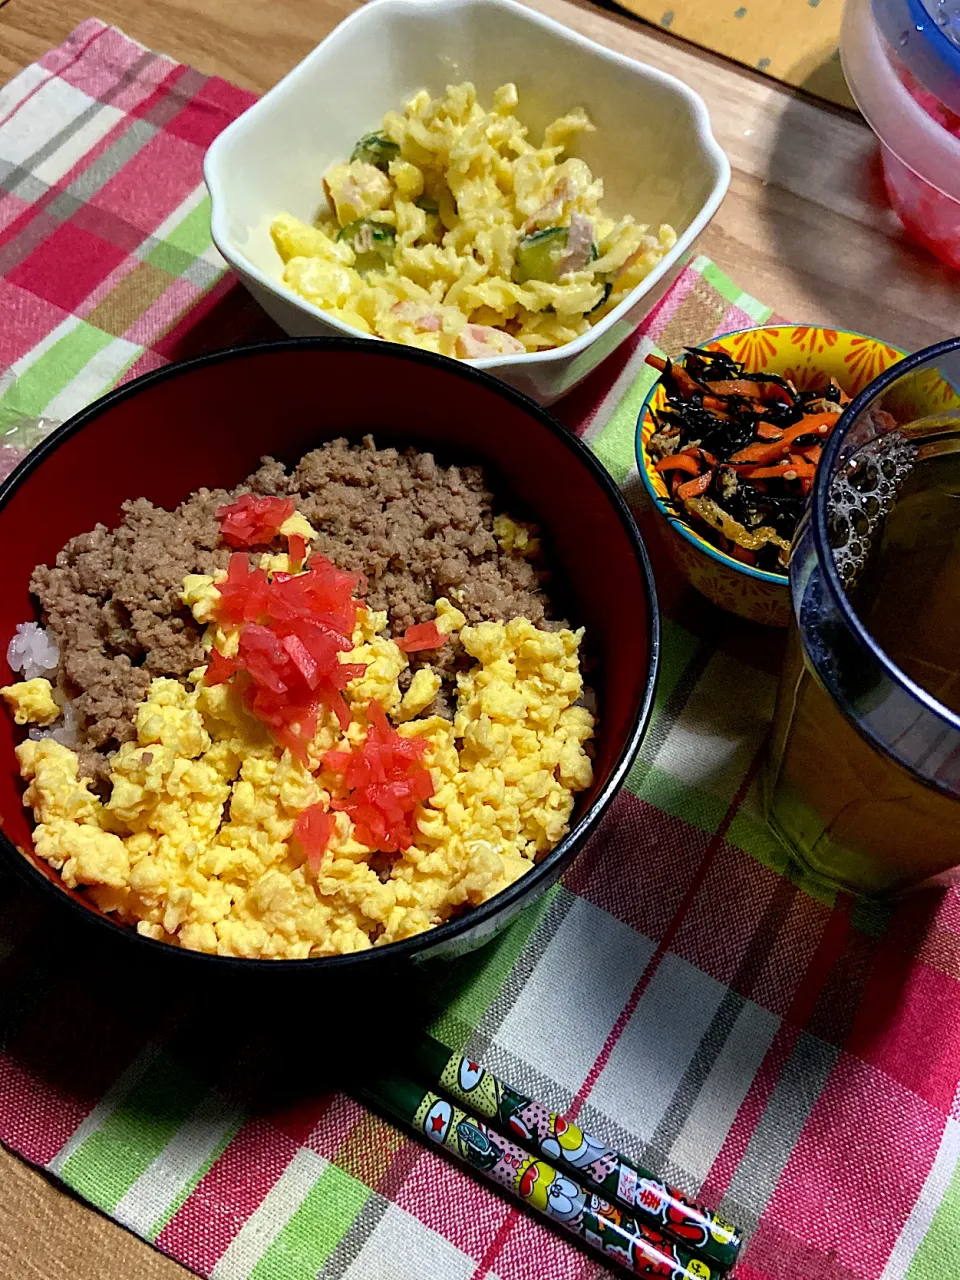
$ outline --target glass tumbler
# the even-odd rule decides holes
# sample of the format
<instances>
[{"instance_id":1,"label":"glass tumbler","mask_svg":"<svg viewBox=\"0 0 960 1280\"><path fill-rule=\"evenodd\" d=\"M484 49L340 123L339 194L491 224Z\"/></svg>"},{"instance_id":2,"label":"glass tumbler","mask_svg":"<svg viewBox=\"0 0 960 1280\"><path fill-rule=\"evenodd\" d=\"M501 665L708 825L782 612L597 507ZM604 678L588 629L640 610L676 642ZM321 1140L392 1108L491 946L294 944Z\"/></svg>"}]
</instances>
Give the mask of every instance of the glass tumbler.
<instances>
[{"instance_id":1,"label":"glass tumbler","mask_svg":"<svg viewBox=\"0 0 960 1280\"><path fill-rule=\"evenodd\" d=\"M858 595L861 581L870 581L872 593L905 589L864 575L886 561L876 556L887 517L917 477L918 458L932 458L960 478L960 341L958 337L910 356L881 375L849 405L823 452L808 509L795 538L790 570L793 617L765 766L764 805L767 820L805 870L831 885L858 892L885 894L919 884L960 864L960 704L952 693L941 702L929 688L960 689L960 645L936 656L939 685L925 678L924 653L911 654L911 675L895 663L859 615L871 616ZM922 528L917 527L917 576L908 576L902 624L918 633L910 643L936 646L960 624L960 574L941 573L942 565L927 561ZM960 550L960 484L953 517L949 502L936 509L958 523L948 534Z\"/></svg>"}]
</instances>

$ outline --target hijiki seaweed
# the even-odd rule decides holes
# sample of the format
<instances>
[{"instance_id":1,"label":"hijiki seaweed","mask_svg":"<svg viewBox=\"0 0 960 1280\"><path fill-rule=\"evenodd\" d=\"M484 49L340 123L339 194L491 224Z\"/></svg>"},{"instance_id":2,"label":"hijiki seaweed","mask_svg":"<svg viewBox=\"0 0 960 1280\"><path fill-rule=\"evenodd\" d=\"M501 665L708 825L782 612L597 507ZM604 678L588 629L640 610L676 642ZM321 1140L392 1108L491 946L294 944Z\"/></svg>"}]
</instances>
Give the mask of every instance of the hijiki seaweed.
<instances>
[{"instance_id":1,"label":"hijiki seaweed","mask_svg":"<svg viewBox=\"0 0 960 1280\"><path fill-rule=\"evenodd\" d=\"M668 406L653 415L656 429L647 445L657 471L663 476L673 503L710 542L742 562L774 573L784 573L789 560L790 542L801 517L823 447L849 398L831 378L822 389L798 391L792 382L773 373L751 372L725 352L689 348L682 364L650 355L646 362L661 372Z\"/></svg>"}]
</instances>

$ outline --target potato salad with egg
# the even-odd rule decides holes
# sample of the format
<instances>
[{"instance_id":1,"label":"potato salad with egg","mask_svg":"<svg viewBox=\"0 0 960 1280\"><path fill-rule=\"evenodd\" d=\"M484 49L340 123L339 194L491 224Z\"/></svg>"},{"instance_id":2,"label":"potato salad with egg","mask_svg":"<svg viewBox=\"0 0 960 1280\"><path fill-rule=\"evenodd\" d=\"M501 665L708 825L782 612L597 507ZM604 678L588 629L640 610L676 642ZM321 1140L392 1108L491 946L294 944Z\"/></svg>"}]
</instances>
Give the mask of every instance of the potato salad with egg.
<instances>
[{"instance_id":1,"label":"potato salad with egg","mask_svg":"<svg viewBox=\"0 0 960 1280\"><path fill-rule=\"evenodd\" d=\"M513 83L497 88L489 110L479 104L473 84L463 83L434 99L423 89L401 111L387 112L380 131L361 137L347 162L334 165L322 177L328 206L313 226L283 212L272 221L271 234L283 264L282 281L301 297L360 332L465 359L525 353L564 345L586 332L640 282L676 242L675 231L665 224L653 233L629 215L615 219L602 210L603 183L580 158L567 154L578 135L594 130L586 113L578 108L549 124L538 147L517 117L518 93Z\"/></svg>"},{"instance_id":2,"label":"potato salad with egg","mask_svg":"<svg viewBox=\"0 0 960 1280\"><path fill-rule=\"evenodd\" d=\"M436 600L435 618L388 639L387 617L356 598L360 575L339 570L312 548L317 530L288 502L246 494L217 512L224 536L235 549L224 572L186 575L179 596L204 631L205 662L184 679L154 678L135 713L135 733L112 756L108 788L94 791L75 750L50 736L30 736L16 750L35 820L34 847L71 887L150 939L213 954L250 958L302 958L352 952L410 937L484 901L524 875L568 830L575 793L591 785L592 769L585 745L594 733L594 717L581 703L580 631L539 629L523 617L471 625L449 597ZM0 690L18 723L49 724L59 712L50 680L36 676ZM426 657L456 640L462 647L452 719L429 712L442 682ZM278 536L288 549L251 556L247 549ZM511 522L501 522L500 537L522 543L528 533ZM415 653L419 666L400 688Z\"/></svg>"}]
</instances>

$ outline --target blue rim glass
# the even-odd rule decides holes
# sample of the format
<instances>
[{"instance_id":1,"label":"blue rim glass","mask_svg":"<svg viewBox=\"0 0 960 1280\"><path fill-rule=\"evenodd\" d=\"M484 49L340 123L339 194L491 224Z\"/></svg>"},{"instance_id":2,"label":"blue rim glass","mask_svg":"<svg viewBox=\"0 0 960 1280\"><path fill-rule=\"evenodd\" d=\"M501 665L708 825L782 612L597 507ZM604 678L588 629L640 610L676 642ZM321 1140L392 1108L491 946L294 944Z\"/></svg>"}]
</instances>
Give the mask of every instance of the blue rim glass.
<instances>
[{"instance_id":1,"label":"blue rim glass","mask_svg":"<svg viewBox=\"0 0 960 1280\"><path fill-rule=\"evenodd\" d=\"M907 675L877 643L861 621L843 587L828 536L828 511L829 489L848 436L867 410L875 406L890 389L921 371L938 366L948 357L960 357L960 337L934 345L907 357L880 375L849 404L827 443L815 477L812 499L798 535L790 576L795 609L809 660L805 621L800 609L807 604L811 567L819 572L821 597L826 597L826 608L834 609L856 644L861 662L871 665L880 682L881 696L873 695L875 708L885 702L902 712L908 705L922 712L926 720L925 740L935 731L960 744L960 715L951 711ZM890 755L929 785L952 795L960 795L960 778L954 783L929 776L901 744L894 746L877 731L878 717L849 701L815 661L815 667L844 713L862 735L884 754ZM812 539L813 556L802 554L801 543Z\"/></svg>"}]
</instances>

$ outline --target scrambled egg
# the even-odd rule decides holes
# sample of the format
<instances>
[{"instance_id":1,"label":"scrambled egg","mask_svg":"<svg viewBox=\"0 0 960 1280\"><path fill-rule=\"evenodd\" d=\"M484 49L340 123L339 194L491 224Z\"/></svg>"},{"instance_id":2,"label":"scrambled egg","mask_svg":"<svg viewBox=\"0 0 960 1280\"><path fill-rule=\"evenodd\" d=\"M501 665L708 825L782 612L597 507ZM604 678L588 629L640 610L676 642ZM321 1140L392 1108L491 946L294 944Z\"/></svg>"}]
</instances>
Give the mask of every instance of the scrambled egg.
<instances>
[{"instance_id":1,"label":"scrambled egg","mask_svg":"<svg viewBox=\"0 0 960 1280\"><path fill-rule=\"evenodd\" d=\"M479 106L473 84L463 83L435 100L423 89L401 111L386 114L381 133L361 138L349 163L335 165L323 176L329 208L312 227L285 213L274 218L270 232L283 263L283 282L303 298L361 332L467 359L557 347L586 332L642 280L677 240L673 229L665 225L654 235L628 215L616 221L602 210L603 184L580 158L566 154L577 135L594 130L584 110L577 109L549 124L537 148L514 113L519 98L513 83L497 88L490 111Z\"/></svg>"},{"instance_id":2,"label":"scrambled egg","mask_svg":"<svg viewBox=\"0 0 960 1280\"><path fill-rule=\"evenodd\" d=\"M398 682L408 657L383 634L387 615L360 609L348 662L366 662L366 671L345 691L354 719L344 736L332 714L321 714L306 764L278 747L228 683L207 687L199 667L186 684L155 678L136 714L137 741L123 744L112 760L110 799L100 800L79 775L77 753L50 739L24 741L16 751L36 821L35 847L71 887L83 886L98 904L148 937L209 953L254 958L300 958L356 951L414 935L497 893L522 875L567 832L575 792L591 785L591 763L583 747L595 726L590 712L576 704L582 690L578 656L581 631L540 632L526 619L467 627L463 613L445 598L436 604L437 626L445 635L456 631L475 665L458 676L456 719L420 718L440 689L440 678L428 665L417 670L403 696ZM402 734L422 736L436 792L418 812L414 845L376 871L372 850L357 841L348 814L336 813L334 836L314 871L292 833L297 816L312 804L328 804L339 780L323 771L324 751L364 741L365 707L373 697L393 716ZM216 580L195 574L184 581L182 597L207 628L206 643L229 653L237 632L215 622ZM55 705L48 681L34 680L2 691L21 719L46 718Z\"/></svg>"},{"instance_id":3,"label":"scrambled egg","mask_svg":"<svg viewBox=\"0 0 960 1280\"><path fill-rule=\"evenodd\" d=\"M527 525L516 521L506 514L500 514L493 518L493 532L498 543L505 552L532 560L539 554L541 543L534 526Z\"/></svg>"},{"instance_id":4,"label":"scrambled egg","mask_svg":"<svg viewBox=\"0 0 960 1280\"><path fill-rule=\"evenodd\" d=\"M48 680L41 678L36 678L17 683L0 689L0 694L14 715L15 723L22 726L29 723L46 726L55 722L61 714L61 709L54 699L52 687Z\"/></svg>"}]
</instances>

